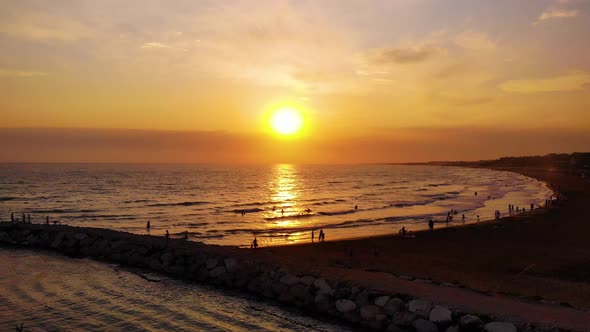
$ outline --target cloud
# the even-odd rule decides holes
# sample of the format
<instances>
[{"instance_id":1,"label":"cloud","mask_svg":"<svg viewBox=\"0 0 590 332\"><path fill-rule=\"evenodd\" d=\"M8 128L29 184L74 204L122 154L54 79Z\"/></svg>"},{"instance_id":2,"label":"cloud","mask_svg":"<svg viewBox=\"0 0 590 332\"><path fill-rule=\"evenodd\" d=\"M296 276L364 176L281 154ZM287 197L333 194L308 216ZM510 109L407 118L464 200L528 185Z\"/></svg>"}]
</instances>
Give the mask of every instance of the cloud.
<instances>
[{"instance_id":1,"label":"cloud","mask_svg":"<svg viewBox=\"0 0 590 332\"><path fill-rule=\"evenodd\" d=\"M496 47L496 43L489 38L485 33L473 31L466 31L455 37L454 42L459 46L466 49L475 50L494 50Z\"/></svg>"},{"instance_id":2,"label":"cloud","mask_svg":"<svg viewBox=\"0 0 590 332\"><path fill-rule=\"evenodd\" d=\"M423 62L442 54L446 54L446 49L432 45L421 45L405 48L394 48L396 47L376 49L369 51L367 55L367 58L371 63L379 65L388 64L410 64Z\"/></svg>"},{"instance_id":3,"label":"cloud","mask_svg":"<svg viewBox=\"0 0 590 332\"><path fill-rule=\"evenodd\" d=\"M575 91L584 89L584 85L585 85L590 83L590 74L583 72L576 72L554 77L542 79L534 79L510 80L500 84L500 89L507 92L516 93L523 93L527 94L534 93L552 92Z\"/></svg>"},{"instance_id":4,"label":"cloud","mask_svg":"<svg viewBox=\"0 0 590 332\"><path fill-rule=\"evenodd\" d=\"M577 16L578 14L578 10L565 10L553 9L555 10L551 10L543 12L537 19L534 23L535 25L551 19L568 18L572 18Z\"/></svg>"},{"instance_id":5,"label":"cloud","mask_svg":"<svg viewBox=\"0 0 590 332\"><path fill-rule=\"evenodd\" d=\"M170 48L170 46L159 42L145 42L141 47L141 48L146 49L163 49Z\"/></svg>"},{"instance_id":6,"label":"cloud","mask_svg":"<svg viewBox=\"0 0 590 332\"><path fill-rule=\"evenodd\" d=\"M37 71L26 71L16 70L4 69L0 68L0 77L26 77L24 78L32 77L47 76L48 74L47 72Z\"/></svg>"},{"instance_id":7,"label":"cloud","mask_svg":"<svg viewBox=\"0 0 590 332\"><path fill-rule=\"evenodd\" d=\"M50 41L73 42L89 37L93 34L90 29L84 25L76 21L64 18L51 16L40 14L27 14L25 15L19 15L8 18L3 18L0 22L0 33L14 38L37 41Z\"/></svg>"}]
</instances>

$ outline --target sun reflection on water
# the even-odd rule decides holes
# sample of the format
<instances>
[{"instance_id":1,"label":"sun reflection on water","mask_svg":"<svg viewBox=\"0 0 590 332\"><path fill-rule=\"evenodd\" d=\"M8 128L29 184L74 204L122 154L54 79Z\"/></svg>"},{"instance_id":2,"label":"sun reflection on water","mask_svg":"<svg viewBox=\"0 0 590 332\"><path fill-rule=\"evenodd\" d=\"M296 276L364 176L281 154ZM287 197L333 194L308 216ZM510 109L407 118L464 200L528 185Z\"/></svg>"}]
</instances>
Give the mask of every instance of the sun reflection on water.
<instances>
[{"instance_id":1,"label":"sun reflection on water","mask_svg":"<svg viewBox=\"0 0 590 332\"><path fill-rule=\"evenodd\" d=\"M279 164L274 166L273 171L273 175L269 183L270 192L272 193L271 200L274 204L274 209L271 216L273 218L278 218L274 225L282 227L291 227L300 223L296 220L288 218L298 214L298 205L297 201L300 195L301 189L301 185L297 170L295 165L287 164Z\"/></svg>"}]
</instances>

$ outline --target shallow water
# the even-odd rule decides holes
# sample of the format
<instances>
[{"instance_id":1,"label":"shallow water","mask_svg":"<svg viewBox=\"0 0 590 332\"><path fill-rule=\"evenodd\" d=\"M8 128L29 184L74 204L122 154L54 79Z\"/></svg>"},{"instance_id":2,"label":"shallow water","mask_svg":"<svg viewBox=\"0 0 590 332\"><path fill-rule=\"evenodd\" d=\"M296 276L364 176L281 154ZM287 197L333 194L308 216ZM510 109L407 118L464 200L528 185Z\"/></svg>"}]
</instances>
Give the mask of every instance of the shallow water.
<instances>
[{"instance_id":1,"label":"shallow water","mask_svg":"<svg viewBox=\"0 0 590 332\"><path fill-rule=\"evenodd\" d=\"M13 331L16 324L25 323L25 327L56 327L69 331L348 331L347 327L333 324L305 316L299 313L282 309L239 294L173 280L159 275L141 272L145 276L159 282L150 282L127 270L119 267L89 260L73 259L52 254L0 248L0 331Z\"/></svg>"},{"instance_id":2,"label":"shallow water","mask_svg":"<svg viewBox=\"0 0 590 332\"><path fill-rule=\"evenodd\" d=\"M31 213L33 222L43 222L46 216L69 225L109 228L146 234L145 223L151 221L151 234L162 235L167 228L174 237L188 230L191 240L217 244L248 245L255 235L261 245L290 244L309 240L313 228L325 228L327 240L396 233L402 225L411 230L426 228L428 218L443 221L448 211L454 209L460 212L451 225L461 223L461 214L465 214L467 223L476 222L478 214L482 220L493 218L495 209L506 215L508 204L528 207L532 203L542 202L552 193L543 183L514 173L453 167L384 165L323 166L274 165L266 166L141 165L101 164L0 164L0 220L8 220L12 211L18 219L21 213Z\"/></svg>"}]
</instances>

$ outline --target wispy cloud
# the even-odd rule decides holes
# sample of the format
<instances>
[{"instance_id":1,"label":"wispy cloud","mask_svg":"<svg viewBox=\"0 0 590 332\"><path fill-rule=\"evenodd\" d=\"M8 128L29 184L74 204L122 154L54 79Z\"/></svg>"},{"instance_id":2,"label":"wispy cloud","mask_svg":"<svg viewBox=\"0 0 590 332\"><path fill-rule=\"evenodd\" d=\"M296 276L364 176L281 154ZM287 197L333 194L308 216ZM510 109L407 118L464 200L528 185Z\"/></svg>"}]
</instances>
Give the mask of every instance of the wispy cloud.
<instances>
[{"instance_id":1,"label":"wispy cloud","mask_svg":"<svg viewBox=\"0 0 590 332\"><path fill-rule=\"evenodd\" d=\"M530 94L531 93L558 92L582 90L586 84L590 84L590 74L583 72L574 72L568 74L542 79L533 79L509 80L499 85L501 89L506 92Z\"/></svg>"},{"instance_id":2,"label":"wispy cloud","mask_svg":"<svg viewBox=\"0 0 590 332\"><path fill-rule=\"evenodd\" d=\"M482 32L472 31L465 31L455 37L454 42L461 47L466 49L475 50L494 50L496 47L496 43L488 37L488 35Z\"/></svg>"},{"instance_id":3,"label":"wispy cloud","mask_svg":"<svg viewBox=\"0 0 590 332\"><path fill-rule=\"evenodd\" d=\"M549 10L542 13L537 19L534 23L536 25L541 23L547 20L554 19L572 18L577 16L578 14L578 10L572 10L552 9L554 10Z\"/></svg>"},{"instance_id":4,"label":"wispy cloud","mask_svg":"<svg viewBox=\"0 0 590 332\"><path fill-rule=\"evenodd\" d=\"M445 54L447 49L432 45L419 45L417 46L409 47L405 48L401 47L394 47L377 49L369 51L367 55L367 59L374 64L390 64L394 63L401 64L407 64L423 62L428 60L438 55Z\"/></svg>"},{"instance_id":5,"label":"wispy cloud","mask_svg":"<svg viewBox=\"0 0 590 332\"><path fill-rule=\"evenodd\" d=\"M0 77L21 77L25 78L32 77L47 76L48 74L47 72L37 71L30 71L18 70L4 69L0 68Z\"/></svg>"},{"instance_id":6,"label":"wispy cloud","mask_svg":"<svg viewBox=\"0 0 590 332\"><path fill-rule=\"evenodd\" d=\"M166 44L158 42L146 42L140 47L143 49L165 49L170 48L170 46Z\"/></svg>"},{"instance_id":7,"label":"wispy cloud","mask_svg":"<svg viewBox=\"0 0 590 332\"><path fill-rule=\"evenodd\" d=\"M70 19L39 14L27 14L14 16L8 19L4 19L0 21L0 33L14 38L37 41L50 41L73 42L91 36L92 32L89 28L79 22Z\"/></svg>"}]
</instances>

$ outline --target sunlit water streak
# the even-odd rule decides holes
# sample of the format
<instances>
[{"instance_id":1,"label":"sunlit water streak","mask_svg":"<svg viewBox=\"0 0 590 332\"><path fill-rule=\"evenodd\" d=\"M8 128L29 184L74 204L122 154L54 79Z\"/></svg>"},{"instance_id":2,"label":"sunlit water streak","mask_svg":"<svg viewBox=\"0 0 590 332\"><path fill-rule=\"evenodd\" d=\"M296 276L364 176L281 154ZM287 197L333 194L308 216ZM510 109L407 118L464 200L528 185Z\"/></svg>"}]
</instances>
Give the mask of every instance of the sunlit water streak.
<instances>
[{"instance_id":1,"label":"sunlit water streak","mask_svg":"<svg viewBox=\"0 0 590 332\"><path fill-rule=\"evenodd\" d=\"M191 240L217 244L248 245L255 235L261 245L289 244L310 241L311 229L324 228L327 240L396 233L402 225L411 230L427 228L427 219L442 222L450 209L460 211L451 225L461 224L461 214L465 214L467 223L476 222L478 214L481 219L493 219L495 209L506 215L508 204L529 208L531 203L543 202L551 193L544 183L514 173L453 167L373 165L339 166L306 166L290 165L256 166L152 165L86 164L0 164L0 219L8 220L12 211L20 218L21 213L31 213L33 222L42 223L47 215L65 224L108 228L146 234L145 223L151 221L151 234L162 235L167 228L174 237L187 231ZM445 227L443 222L435 227Z\"/></svg>"},{"instance_id":2,"label":"sunlit water streak","mask_svg":"<svg viewBox=\"0 0 590 332\"><path fill-rule=\"evenodd\" d=\"M25 323L25 327L57 327L70 331L347 331L346 327L308 317L300 313L274 306L243 295L177 281L156 275L150 277L160 282L150 282L133 273L117 266L86 260L78 260L50 254L0 248L0 331L13 331L16 324Z\"/></svg>"}]
</instances>

